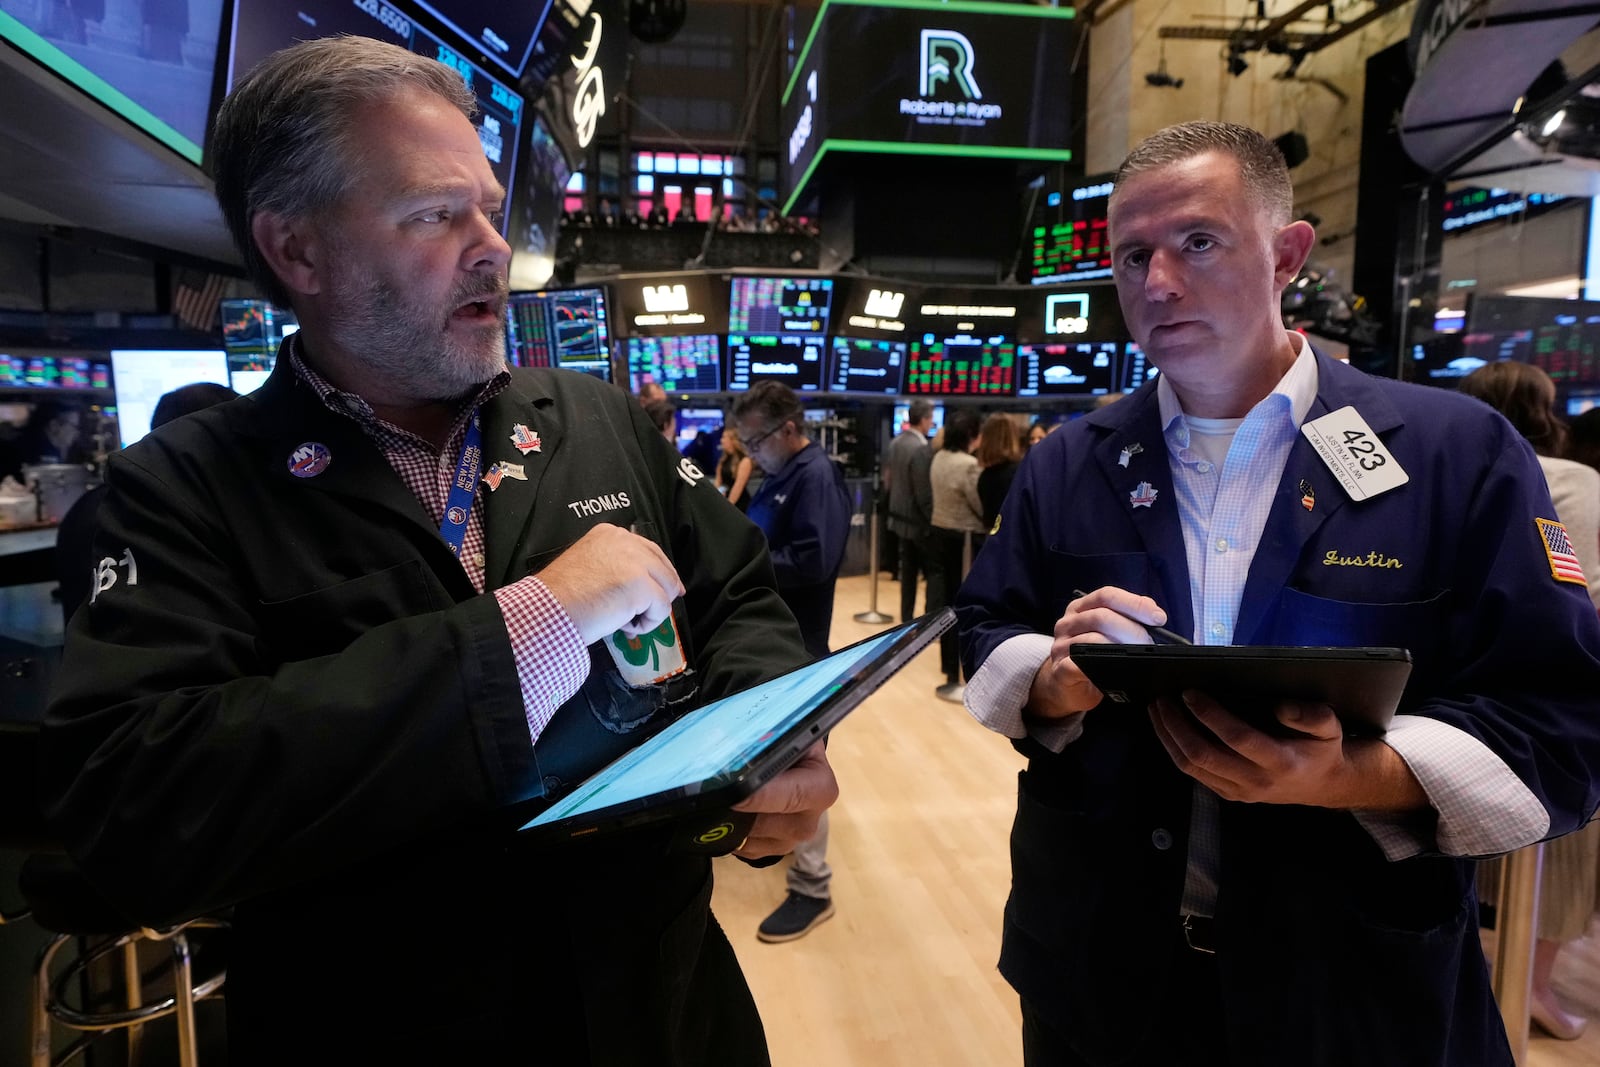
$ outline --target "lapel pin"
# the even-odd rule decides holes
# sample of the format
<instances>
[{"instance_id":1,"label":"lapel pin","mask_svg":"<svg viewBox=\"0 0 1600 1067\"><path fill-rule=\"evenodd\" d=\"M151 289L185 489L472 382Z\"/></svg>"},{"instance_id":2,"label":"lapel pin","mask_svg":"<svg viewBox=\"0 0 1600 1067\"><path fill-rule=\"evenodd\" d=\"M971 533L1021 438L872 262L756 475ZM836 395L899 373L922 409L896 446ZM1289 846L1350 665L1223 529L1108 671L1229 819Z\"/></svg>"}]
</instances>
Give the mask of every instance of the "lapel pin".
<instances>
[{"instance_id":1,"label":"lapel pin","mask_svg":"<svg viewBox=\"0 0 1600 1067\"><path fill-rule=\"evenodd\" d=\"M318 442L305 442L294 449L289 458L288 467L291 474L299 478L312 478L326 470L331 463L331 454L325 445Z\"/></svg>"},{"instance_id":2,"label":"lapel pin","mask_svg":"<svg viewBox=\"0 0 1600 1067\"><path fill-rule=\"evenodd\" d=\"M513 425L513 430L510 439L514 446L523 454L542 451L542 443L537 432L530 429L522 424L518 423Z\"/></svg>"},{"instance_id":3,"label":"lapel pin","mask_svg":"<svg viewBox=\"0 0 1600 1067\"><path fill-rule=\"evenodd\" d=\"M1152 506L1158 495L1158 491L1148 481L1142 481L1130 492L1130 503L1133 508L1143 507L1148 508Z\"/></svg>"},{"instance_id":4,"label":"lapel pin","mask_svg":"<svg viewBox=\"0 0 1600 1067\"><path fill-rule=\"evenodd\" d=\"M1307 479L1301 479L1298 483L1298 487L1301 493L1301 504L1304 509L1309 512L1313 510L1315 502L1314 489Z\"/></svg>"},{"instance_id":5,"label":"lapel pin","mask_svg":"<svg viewBox=\"0 0 1600 1067\"><path fill-rule=\"evenodd\" d=\"M1143 452L1142 444L1135 442L1123 448L1119 454L1118 463L1120 467L1127 468L1132 457Z\"/></svg>"},{"instance_id":6,"label":"lapel pin","mask_svg":"<svg viewBox=\"0 0 1600 1067\"><path fill-rule=\"evenodd\" d=\"M492 492L498 488L504 476L501 463L496 463L490 465L483 473L482 480Z\"/></svg>"}]
</instances>

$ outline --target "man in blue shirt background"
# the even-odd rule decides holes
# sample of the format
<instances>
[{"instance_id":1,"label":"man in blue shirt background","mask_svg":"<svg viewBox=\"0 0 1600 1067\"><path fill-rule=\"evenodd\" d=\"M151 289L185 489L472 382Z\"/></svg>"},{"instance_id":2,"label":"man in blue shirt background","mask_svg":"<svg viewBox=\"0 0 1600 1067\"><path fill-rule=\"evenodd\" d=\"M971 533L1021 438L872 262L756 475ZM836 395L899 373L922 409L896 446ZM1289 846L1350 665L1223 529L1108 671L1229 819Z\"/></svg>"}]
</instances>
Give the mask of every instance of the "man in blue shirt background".
<instances>
[{"instance_id":1,"label":"man in blue shirt background","mask_svg":"<svg viewBox=\"0 0 1600 1067\"><path fill-rule=\"evenodd\" d=\"M820 448L805 435L804 411L794 391L777 381L759 381L735 401L732 414L735 430L746 451L767 476L750 503L748 515L766 535L780 595L798 620L806 648L815 658L827 655L836 579L844 556L852 509L841 471ZM765 942L796 940L835 913L830 893L831 870L826 861L828 826L825 815L815 835L795 848L787 877L788 893L785 902L761 924L757 936Z\"/></svg>"}]
</instances>

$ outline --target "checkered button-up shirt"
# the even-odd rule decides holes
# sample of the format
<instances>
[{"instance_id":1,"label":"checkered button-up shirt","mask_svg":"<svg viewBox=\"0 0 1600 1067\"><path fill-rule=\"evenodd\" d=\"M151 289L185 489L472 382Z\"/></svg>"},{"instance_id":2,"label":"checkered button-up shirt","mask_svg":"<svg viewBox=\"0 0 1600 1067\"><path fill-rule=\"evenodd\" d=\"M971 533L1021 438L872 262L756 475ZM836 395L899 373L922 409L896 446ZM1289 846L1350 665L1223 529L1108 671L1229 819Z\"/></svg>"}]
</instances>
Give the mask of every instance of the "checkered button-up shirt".
<instances>
[{"instance_id":1,"label":"checkered button-up shirt","mask_svg":"<svg viewBox=\"0 0 1600 1067\"><path fill-rule=\"evenodd\" d=\"M582 685L591 664L579 631L560 603L537 577L530 576L494 590L510 637L531 739L535 743L555 712ZM361 396L338 389L305 362L292 339L288 345L293 370L331 412L354 420L378 448L433 522L441 523L471 417L479 407L504 390L511 376L503 371L460 405L442 449L378 416ZM485 593L484 493L475 494L458 560L478 593Z\"/></svg>"}]
</instances>

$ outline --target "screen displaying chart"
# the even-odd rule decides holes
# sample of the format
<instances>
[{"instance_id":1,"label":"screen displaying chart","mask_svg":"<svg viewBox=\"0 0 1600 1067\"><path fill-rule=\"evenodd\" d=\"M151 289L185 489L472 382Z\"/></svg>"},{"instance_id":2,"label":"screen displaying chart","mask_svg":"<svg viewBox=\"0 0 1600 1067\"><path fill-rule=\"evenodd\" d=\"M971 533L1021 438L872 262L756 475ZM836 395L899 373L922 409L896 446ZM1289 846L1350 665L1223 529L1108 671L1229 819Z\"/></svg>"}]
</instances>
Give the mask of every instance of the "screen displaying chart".
<instances>
[{"instance_id":1,"label":"screen displaying chart","mask_svg":"<svg viewBox=\"0 0 1600 1067\"><path fill-rule=\"evenodd\" d=\"M910 344L904 391L909 395L974 396L1013 396L1016 391L1016 345L1004 337L982 338L963 333L941 337L931 333Z\"/></svg>"},{"instance_id":2,"label":"screen displaying chart","mask_svg":"<svg viewBox=\"0 0 1600 1067\"><path fill-rule=\"evenodd\" d=\"M646 382L657 382L668 392L696 393L720 391L720 374L721 352L719 338L715 335L690 335L686 336L651 338L629 338L627 344L630 391L637 393Z\"/></svg>"}]
</instances>

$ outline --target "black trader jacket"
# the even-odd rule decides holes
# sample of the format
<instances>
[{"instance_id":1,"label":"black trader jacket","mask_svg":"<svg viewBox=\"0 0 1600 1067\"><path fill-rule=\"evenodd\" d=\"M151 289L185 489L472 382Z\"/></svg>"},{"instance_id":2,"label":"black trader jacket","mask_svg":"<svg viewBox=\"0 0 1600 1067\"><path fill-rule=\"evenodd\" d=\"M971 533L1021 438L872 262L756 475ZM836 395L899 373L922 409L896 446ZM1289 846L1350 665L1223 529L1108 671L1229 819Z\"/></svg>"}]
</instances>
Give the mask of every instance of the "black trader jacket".
<instances>
[{"instance_id":1,"label":"black trader jacket","mask_svg":"<svg viewBox=\"0 0 1600 1067\"><path fill-rule=\"evenodd\" d=\"M491 590L537 570L601 521L631 527L666 550L688 589L674 606L693 676L669 690L631 694L598 648L590 678L532 746L508 633L493 595L478 595L431 520L356 422L327 410L284 360L258 393L172 423L113 459L96 542L104 586L73 622L43 738L42 791L52 822L91 881L137 924L158 925L234 905L227 997L231 1054L240 1062L382 1061L595 1064L766 1063L761 1024L731 949L709 912L710 861L667 850L659 833L637 833L600 843L531 848L511 831L548 795L599 766L683 709L759 682L807 660L794 619L778 597L762 534L663 440L624 391L569 371L513 370L510 385L481 409L485 460L522 463L526 480L508 478L485 496L486 584ZM290 454L314 441L332 458L316 477L292 476ZM521 455L511 444L518 424L538 434L541 448Z\"/></svg>"}]
</instances>

